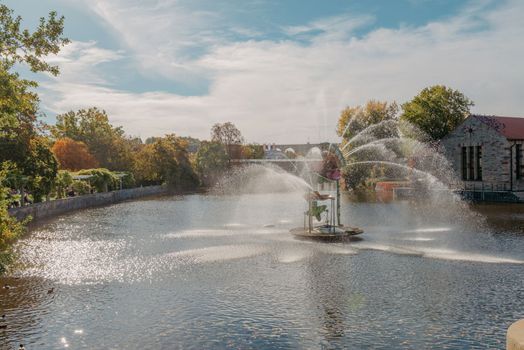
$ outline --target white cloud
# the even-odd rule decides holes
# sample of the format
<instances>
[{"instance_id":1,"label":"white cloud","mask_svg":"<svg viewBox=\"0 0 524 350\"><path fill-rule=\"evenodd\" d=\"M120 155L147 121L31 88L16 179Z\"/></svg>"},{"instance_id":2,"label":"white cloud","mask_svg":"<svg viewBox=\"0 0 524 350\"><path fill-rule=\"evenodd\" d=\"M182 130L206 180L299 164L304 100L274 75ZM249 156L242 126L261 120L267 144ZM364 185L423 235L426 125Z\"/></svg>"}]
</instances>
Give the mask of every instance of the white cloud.
<instances>
[{"instance_id":1,"label":"white cloud","mask_svg":"<svg viewBox=\"0 0 524 350\"><path fill-rule=\"evenodd\" d=\"M123 125L128 133L144 137L170 132L207 138L212 122L229 121L236 123L249 141L266 142L300 142L333 139L338 113L347 105L360 104L371 98L404 102L424 87L434 84L444 84L460 90L476 102L475 112L490 114L524 115L524 72L522 68L524 27L520 24L524 12L524 3L516 0L488 11L485 7L469 7L453 18L417 27L401 27L397 29L375 29L362 38L348 36L355 27L370 22L370 17L357 18L341 16L286 29L289 36L320 29L321 34L306 45L292 40L282 41L256 40L232 42L208 30L204 22L217 20L215 15L206 13L189 14L175 1L158 1L156 6L144 12L138 2L108 2L96 0L91 5L99 15L108 20L127 44L129 51L141 64L137 68L155 72L171 79L190 78L194 75L211 79L209 93L203 96L186 97L168 93L132 93L100 86L106 79L96 71L97 62L120 59L124 53L98 49L94 43L76 43L61 57L64 74L44 88L46 107L55 112L94 105L108 110L114 123ZM198 58L187 57L184 52L193 45L205 45L209 52Z\"/></svg>"},{"instance_id":2,"label":"white cloud","mask_svg":"<svg viewBox=\"0 0 524 350\"><path fill-rule=\"evenodd\" d=\"M314 39L317 41L324 41L347 40L354 30L365 25L371 24L375 19L371 16L364 16L354 17L346 15L340 15L314 21L308 24L299 26L290 26L283 28L285 33L291 36L315 34Z\"/></svg>"},{"instance_id":3,"label":"white cloud","mask_svg":"<svg viewBox=\"0 0 524 350\"><path fill-rule=\"evenodd\" d=\"M105 49L97 47L96 41L82 42L77 41L71 43L63 48L58 56L50 56L45 60L50 63L59 65L61 70L61 77L60 81L74 81L78 83L91 84L112 84L108 79L96 71L96 67L103 63L114 62L124 58L123 52Z\"/></svg>"}]
</instances>

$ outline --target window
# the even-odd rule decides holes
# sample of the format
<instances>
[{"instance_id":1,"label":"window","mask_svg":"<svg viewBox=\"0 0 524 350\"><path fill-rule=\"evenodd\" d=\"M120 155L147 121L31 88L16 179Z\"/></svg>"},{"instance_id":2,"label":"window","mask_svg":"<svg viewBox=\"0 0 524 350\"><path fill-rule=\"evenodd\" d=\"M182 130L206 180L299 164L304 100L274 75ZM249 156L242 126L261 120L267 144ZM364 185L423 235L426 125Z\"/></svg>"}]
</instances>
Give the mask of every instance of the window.
<instances>
[{"instance_id":1,"label":"window","mask_svg":"<svg viewBox=\"0 0 524 350\"><path fill-rule=\"evenodd\" d=\"M476 180L478 181L482 181L482 146L476 146L476 151L477 149L476 156L476 169L477 171L476 176Z\"/></svg>"},{"instance_id":2,"label":"window","mask_svg":"<svg viewBox=\"0 0 524 350\"><path fill-rule=\"evenodd\" d=\"M461 160L462 180L467 181L482 181L482 146L468 146L466 147L462 147Z\"/></svg>"},{"instance_id":3,"label":"window","mask_svg":"<svg viewBox=\"0 0 524 350\"><path fill-rule=\"evenodd\" d=\"M522 167L522 144L516 144L516 177L517 179L521 179L523 174Z\"/></svg>"},{"instance_id":4,"label":"window","mask_svg":"<svg viewBox=\"0 0 524 350\"><path fill-rule=\"evenodd\" d=\"M462 162L462 178L463 180L467 180L467 147L462 147L462 154L461 158Z\"/></svg>"},{"instance_id":5,"label":"window","mask_svg":"<svg viewBox=\"0 0 524 350\"><path fill-rule=\"evenodd\" d=\"M475 180L474 173L474 164L475 166L473 159L474 161L474 148L475 147L471 146L469 148L469 158L468 167L469 173L468 180L472 181Z\"/></svg>"}]
</instances>

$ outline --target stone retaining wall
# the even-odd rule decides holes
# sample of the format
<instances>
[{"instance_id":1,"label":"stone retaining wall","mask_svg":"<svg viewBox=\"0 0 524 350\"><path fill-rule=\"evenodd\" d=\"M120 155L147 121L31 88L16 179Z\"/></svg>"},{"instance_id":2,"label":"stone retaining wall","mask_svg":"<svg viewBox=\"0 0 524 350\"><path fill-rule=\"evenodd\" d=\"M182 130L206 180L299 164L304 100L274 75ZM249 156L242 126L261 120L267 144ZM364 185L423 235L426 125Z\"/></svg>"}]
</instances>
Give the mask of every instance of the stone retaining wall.
<instances>
[{"instance_id":1,"label":"stone retaining wall","mask_svg":"<svg viewBox=\"0 0 524 350\"><path fill-rule=\"evenodd\" d=\"M107 205L124 201L148 196L165 194L168 190L163 186L148 186L103 193L98 193L56 200L44 202L22 207L9 209L9 214L15 217L19 220L22 220L31 215L34 221L52 217L75 210Z\"/></svg>"}]
</instances>

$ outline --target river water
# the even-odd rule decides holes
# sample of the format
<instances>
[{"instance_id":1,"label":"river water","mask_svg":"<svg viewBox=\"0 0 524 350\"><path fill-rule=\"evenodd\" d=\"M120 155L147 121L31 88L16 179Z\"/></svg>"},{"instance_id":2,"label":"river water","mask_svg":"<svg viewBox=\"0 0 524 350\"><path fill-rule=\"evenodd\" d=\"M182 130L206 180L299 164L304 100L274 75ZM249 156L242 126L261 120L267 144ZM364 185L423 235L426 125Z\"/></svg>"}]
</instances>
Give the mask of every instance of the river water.
<instances>
[{"instance_id":1,"label":"river water","mask_svg":"<svg viewBox=\"0 0 524 350\"><path fill-rule=\"evenodd\" d=\"M523 210L484 206L480 208L481 215L471 215L453 210L406 202L378 203L343 203L343 220L366 230L359 241L330 244L296 240L287 231L302 224L304 202L300 193L274 194L173 196L125 203L78 212L60 217L36 228L17 244L18 263L11 276L0 280L12 288L0 290L0 313L6 314L7 329L0 329L0 349L16 349L21 342L28 349L193 349L248 348L455 349L504 349L506 328L514 321L524 317L524 261Z\"/></svg>"}]
</instances>

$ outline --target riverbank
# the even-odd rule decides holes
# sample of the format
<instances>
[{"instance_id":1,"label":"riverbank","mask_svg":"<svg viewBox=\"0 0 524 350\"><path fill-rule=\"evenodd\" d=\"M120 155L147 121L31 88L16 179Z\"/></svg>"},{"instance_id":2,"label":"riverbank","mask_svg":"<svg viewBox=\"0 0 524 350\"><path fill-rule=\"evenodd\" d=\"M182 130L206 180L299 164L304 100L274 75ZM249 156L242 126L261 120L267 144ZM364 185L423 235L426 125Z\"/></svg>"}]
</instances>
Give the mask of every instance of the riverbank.
<instances>
[{"instance_id":1,"label":"riverbank","mask_svg":"<svg viewBox=\"0 0 524 350\"><path fill-rule=\"evenodd\" d=\"M92 194L49 201L38 203L32 205L16 208L8 209L9 214L20 221L24 220L30 216L33 222L54 217L62 214L81 209L90 208L117 203L125 201L150 196L167 194L168 190L166 186L147 186L122 190Z\"/></svg>"},{"instance_id":2,"label":"riverbank","mask_svg":"<svg viewBox=\"0 0 524 350\"><path fill-rule=\"evenodd\" d=\"M168 193L168 188L165 186L149 186L135 188L80 196L38 203L22 207L8 209L9 215L17 219L20 222L29 221L23 225L35 225L45 220L52 219L57 216L79 210L114 204L129 200L153 196L163 195ZM0 250L0 274L4 273L8 265L12 262L12 253L9 245L4 249ZM16 241L16 236L10 241Z\"/></svg>"}]
</instances>

